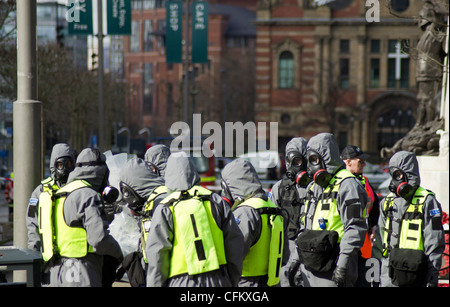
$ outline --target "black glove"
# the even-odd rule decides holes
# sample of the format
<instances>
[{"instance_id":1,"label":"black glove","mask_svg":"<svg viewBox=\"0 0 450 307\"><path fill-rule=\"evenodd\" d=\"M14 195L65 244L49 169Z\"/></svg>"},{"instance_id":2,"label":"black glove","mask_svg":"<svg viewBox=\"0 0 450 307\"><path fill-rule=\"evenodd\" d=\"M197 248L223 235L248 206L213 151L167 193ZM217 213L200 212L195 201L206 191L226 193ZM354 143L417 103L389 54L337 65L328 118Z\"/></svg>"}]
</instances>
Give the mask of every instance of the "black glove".
<instances>
[{"instance_id":1,"label":"black glove","mask_svg":"<svg viewBox=\"0 0 450 307\"><path fill-rule=\"evenodd\" d=\"M300 264L300 262L296 260L292 262L287 272L288 280L291 287L299 287L301 284L301 274L297 274L299 270Z\"/></svg>"},{"instance_id":2,"label":"black glove","mask_svg":"<svg viewBox=\"0 0 450 307\"><path fill-rule=\"evenodd\" d=\"M333 272L332 278L332 282L333 281L336 283L337 287L343 287L345 286L346 278L346 269L338 266L338 268L337 266Z\"/></svg>"}]
</instances>

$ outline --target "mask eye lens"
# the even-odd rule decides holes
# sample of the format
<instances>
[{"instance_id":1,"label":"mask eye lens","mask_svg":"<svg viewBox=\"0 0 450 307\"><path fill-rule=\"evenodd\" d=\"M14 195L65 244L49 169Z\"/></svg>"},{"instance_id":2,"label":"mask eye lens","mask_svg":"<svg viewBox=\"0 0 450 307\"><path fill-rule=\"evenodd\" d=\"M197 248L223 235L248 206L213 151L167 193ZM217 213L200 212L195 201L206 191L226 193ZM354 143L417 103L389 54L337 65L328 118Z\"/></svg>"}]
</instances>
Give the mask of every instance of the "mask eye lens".
<instances>
[{"instance_id":1,"label":"mask eye lens","mask_svg":"<svg viewBox=\"0 0 450 307\"><path fill-rule=\"evenodd\" d=\"M56 163L56 167L58 170L62 170L64 168L64 164L62 162L58 162Z\"/></svg>"},{"instance_id":2,"label":"mask eye lens","mask_svg":"<svg viewBox=\"0 0 450 307\"><path fill-rule=\"evenodd\" d=\"M292 164L297 166L301 166L302 164L302 159L299 157L295 157L293 160Z\"/></svg>"},{"instance_id":3,"label":"mask eye lens","mask_svg":"<svg viewBox=\"0 0 450 307\"><path fill-rule=\"evenodd\" d=\"M309 160L309 164L310 163L313 165L318 165L320 162L320 160L318 156L316 155L311 155L308 160Z\"/></svg>"},{"instance_id":4,"label":"mask eye lens","mask_svg":"<svg viewBox=\"0 0 450 307\"><path fill-rule=\"evenodd\" d=\"M398 181L402 181L404 178L403 173L401 171L397 170L398 171L394 171L393 176L394 179Z\"/></svg>"}]
</instances>

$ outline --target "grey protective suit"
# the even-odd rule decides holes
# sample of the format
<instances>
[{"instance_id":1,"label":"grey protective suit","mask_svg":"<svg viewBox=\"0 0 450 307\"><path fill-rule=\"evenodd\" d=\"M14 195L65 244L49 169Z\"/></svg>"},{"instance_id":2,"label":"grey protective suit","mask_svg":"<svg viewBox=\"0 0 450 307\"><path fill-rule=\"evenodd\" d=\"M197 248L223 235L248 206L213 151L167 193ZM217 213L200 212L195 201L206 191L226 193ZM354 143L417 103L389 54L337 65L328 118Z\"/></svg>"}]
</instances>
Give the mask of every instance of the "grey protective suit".
<instances>
[{"instance_id":1,"label":"grey protective suit","mask_svg":"<svg viewBox=\"0 0 450 307\"><path fill-rule=\"evenodd\" d=\"M40 252L41 246L42 244L38 229L38 215L39 197L43 189L42 183L37 186L33 192L32 192L27 210L26 222L28 235L28 248ZM57 159L64 157L71 157L75 161L73 150L66 144L61 143L53 146L50 159L50 169L51 177L55 180L55 171L54 166ZM63 184L61 182L55 181L58 186L62 187Z\"/></svg>"},{"instance_id":2,"label":"grey protective suit","mask_svg":"<svg viewBox=\"0 0 450 307\"><path fill-rule=\"evenodd\" d=\"M357 252L363 245L367 228L367 224L363 216L363 211L368 201L366 193L361 183L354 176L343 180L338 191L337 198L337 206L341 220L344 226L344 233L339 245L340 250L337 261L337 267L346 269L346 286L352 286L357 278ZM327 172L334 175L340 168L345 168L344 163L340 158L338 146L336 141L333 135L329 133L320 133L310 139L307 146L307 150L313 150L319 154L324 160ZM321 287L333 287L337 285L332 280L332 271L319 276L314 274L301 263L302 278L304 286ZM305 225L305 229L311 229L316 205L316 203L320 198L324 189L317 184L314 184L312 197L308 212L306 212ZM307 189L309 190L313 183L310 183ZM349 208L352 207L351 214Z\"/></svg>"},{"instance_id":3,"label":"grey protective suit","mask_svg":"<svg viewBox=\"0 0 450 307\"><path fill-rule=\"evenodd\" d=\"M437 285L439 272L442 262L442 255L445 246L444 231L442 225L442 209L440 204L434 196L430 195L424 200L423 215L423 239L424 251L428 261L428 267L427 276L425 280L426 284L432 284ZM412 152L400 151L393 155L389 162L389 166L390 170L398 168L405 172L409 184L416 188L420 187L420 178L418 162L416 157ZM392 231L398 234L400 225L395 219L401 219L406 210L409 205L408 201L401 197L396 195L393 205L394 222L392 224ZM381 286L387 287L394 286L389 275L389 256L381 259ZM381 240L381 246L387 242L383 242L383 230L386 225L386 213L380 210L379 225L378 229ZM398 238L392 236L390 244L392 247L398 244ZM380 204L382 210L385 199Z\"/></svg>"},{"instance_id":4,"label":"grey protective suit","mask_svg":"<svg viewBox=\"0 0 450 307\"><path fill-rule=\"evenodd\" d=\"M294 221L290 215L289 227L288 229L290 257L288 263L282 267L280 275L280 284L282 287L286 287L290 286L288 273L289 274L291 269L295 271L294 267L299 261L295 240L297 235L300 230L300 221L299 217L302 212L306 194L306 188L303 188L293 182L284 175L282 180L278 181L273 187L269 195L270 198L277 206L282 207L281 196L282 194L280 189L283 181L286 182L282 185L290 189L295 189L297 196L297 200L300 204L299 206L295 206L292 208L299 211L291 215L296 217ZM307 140L301 137L297 137L288 142L285 149L285 156L292 151L296 151L303 155L306 159L306 154ZM287 160L286 163L286 168L287 170L292 166ZM291 233L296 237L291 237ZM293 228L296 230L291 230Z\"/></svg>"},{"instance_id":5,"label":"grey protective suit","mask_svg":"<svg viewBox=\"0 0 450 307\"><path fill-rule=\"evenodd\" d=\"M145 250L148 258L147 286L154 287L169 286L173 287L210 286L236 286L242 273L243 245L243 237L238 227L228 204L218 194L212 193L212 211L214 219L223 232L227 266L218 270L191 276L186 275L175 276L169 279L169 269L174 237L174 226L172 213L167 206L159 205L155 210ZM174 191L185 191L200 183L200 178L189 157L185 154L181 152L170 156L167 162L167 166L165 176L166 185L169 190L169 194Z\"/></svg>"},{"instance_id":6,"label":"grey protective suit","mask_svg":"<svg viewBox=\"0 0 450 307\"><path fill-rule=\"evenodd\" d=\"M233 206L243 202L250 198L256 197L267 201L268 197L262 187L256 171L250 162L243 159L236 159L226 165L222 172L222 180L224 180L235 202ZM238 206L233 212L240 229L244 237L244 258L249 253L250 249L259 239L261 234L262 220L260 214L253 208L249 206ZM240 287L256 287L267 286L267 276L257 277L241 277L239 284ZM287 232L285 231L282 264L285 265L289 258L289 246L287 238ZM285 229L287 224L285 216Z\"/></svg>"},{"instance_id":7,"label":"grey protective suit","mask_svg":"<svg viewBox=\"0 0 450 307\"><path fill-rule=\"evenodd\" d=\"M137 193L141 198L145 200L144 206L152 193L155 189L161 186L164 186L164 178L155 173L150 166L143 160L139 158L132 158L127 161L120 173L120 181L125 183ZM167 195L165 192L155 198L153 204L153 211ZM136 217L136 215L129 212L127 213L137 219L141 228L141 217ZM147 265L142 257L141 262L142 266L146 271ZM140 251L142 251L144 242L141 241L139 245ZM143 208L138 211L143 212ZM130 275L128 275L129 279Z\"/></svg>"},{"instance_id":8,"label":"grey protective suit","mask_svg":"<svg viewBox=\"0 0 450 307\"><path fill-rule=\"evenodd\" d=\"M151 147L147 150L144 156L144 158L145 162L149 162L156 166L157 167L161 177L164 178L165 174L165 170L167 165L167 161L171 153L170 148L162 144L158 144Z\"/></svg>"},{"instance_id":9,"label":"grey protective suit","mask_svg":"<svg viewBox=\"0 0 450 307\"><path fill-rule=\"evenodd\" d=\"M55 265L50 268L50 286L97 287L102 286L103 255L107 255L117 259L118 264L122 259L122 253L118 244L107 232L107 221L102 217L101 198L100 193L106 185L109 171L106 165L86 166L78 166L69 174L68 183L78 180L84 180L93 186L76 190L67 196L64 206L63 214L67 225L74 227L80 227L86 229L88 244L94 248L94 253L88 253L84 258L62 258L57 261ZM97 155L92 149L88 148L81 151L76 162L80 163L93 162L97 161ZM99 154L101 161L106 161L105 155Z\"/></svg>"}]
</instances>

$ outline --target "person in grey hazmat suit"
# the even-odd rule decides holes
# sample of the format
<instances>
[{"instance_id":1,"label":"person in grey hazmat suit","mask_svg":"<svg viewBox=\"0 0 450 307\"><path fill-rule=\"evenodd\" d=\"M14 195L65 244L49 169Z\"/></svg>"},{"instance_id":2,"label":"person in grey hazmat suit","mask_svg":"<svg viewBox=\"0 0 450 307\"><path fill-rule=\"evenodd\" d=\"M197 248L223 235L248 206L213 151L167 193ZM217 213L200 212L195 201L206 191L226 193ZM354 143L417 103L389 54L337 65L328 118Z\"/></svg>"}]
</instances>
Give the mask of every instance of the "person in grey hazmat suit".
<instances>
[{"instance_id":1,"label":"person in grey hazmat suit","mask_svg":"<svg viewBox=\"0 0 450 307\"><path fill-rule=\"evenodd\" d=\"M127 273L131 286L141 286L146 284L146 272L147 260L145 256L145 248L147 236L150 230L152 214L161 201L166 195L167 190L164 185L164 180L152 167L152 165L139 158L132 158L127 161L120 172L120 188L122 195L122 201L127 204L131 215L135 217L138 221L141 231L140 250L128 255L126 255L122 264Z\"/></svg>"},{"instance_id":2,"label":"person in grey hazmat suit","mask_svg":"<svg viewBox=\"0 0 450 307\"><path fill-rule=\"evenodd\" d=\"M240 229L244 237L244 262L243 275L239 283L239 287L266 287L268 284L268 266L270 266L269 254L271 249L270 243L264 248L257 248L264 232L266 228L270 228L267 221L263 223L263 215L266 215L267 220L267 214L261 213L255 205L250 205L253 202L265 204L260 208L266 209L270 208L270 205L275 206L268 198L267 194L263 189L255 169L251 163L243 159L236 159L226 165L222 172L222 195L232 206L233 213ZM289 245L286 232L287 220L280 209L280 213L283 217L283 242L281 254L280 264L285 265L289 258ZM260 267L264 265L267 267Z\"/></svg>"},{"instance_id":3,"label":"person in grey hazmat suit","mask_svg":"<svg viewBox=\"0 0 450 307\"><path fill-rule=\"evenodd\" d=\"M163 178L164 178L165 174L165 170L167 165L167 161L171 153L170 148L165 145L161 144L157 144L149 148L146 152L144 156L144 161L152 164L158 174Z\"/></svg>"},{"instance_id":4,"label":"person in grey hazmat suit","mask_svg":"<svg viewBox=\"0 0 450 307\"><path fill-rule=\"evenodd\" d=\"M439 274L442 262L442 254L445 247L444 230L442 226L442 209L440 204L437 200L434 193L420 186L421 182L417 157L411 152L401 151L396 153L390 158L389 169L392 179L389 188L391 192L382 200L380 209L379 226L377 230L380 234L382 254L381 261L381 272L380 285L384 287L407 286L424 287L437 287Z\"/></svg>"},{"instance_id":5,"label":"person in grey hazmat suit","mask_svg":"<svg viewBox=\"0 0 450 307\"><path fill-rule=\"evenodd\" d=\"M70 238L59 238L58 242L66 241L68 255L83 252L84 255L74 257L57 255L50 263L50 286L75 287L100 287L104 285L103 278L104 257L113 258L118 265L123 259L120 247L107 230L108 225L102 212L102 200L100 194L107 185L109 172L106 162L106 157L96 149L86 148L78 155L75 168L70 174L66 185L57 192L62 193L65 189L67 192L58 196L65 198L62 208L62 216L63 220L57 219L56 223L71 231L78 229L84 229L86 234L82 235L81 241L85 251L70 246ZM76 236L80 236L79 230Z\"/></svg>"},{"instance_id":6,"label":"person in grey hazmat suit","mask_svg":"<svg viewBox=\"0 0 450 307\"><path fill-rule=\"evenodd\" d=\"M50 190L55 191L65 185L67 181L69 173L75 168L75 159L73 150L66 144L60 143L53 146L50 158L50 177L43 180L34 190L31 195L27 209L26 223L28 234L28 248L32 250L40 252L42 244L38 228L38 218L39 196L44 191Z\"/></svg>"},{"instance_id":7,"label":"person in grey hazmat suit","mask_svg":"<svg viewBox=\"0 0 450 307\"><path fill-rule=\"evenodd\" d=\"M304 286L320 287L347 286L353 286L357 278L357 253L363 245L367 229L367 225L364 217L365 207L368 202L367 195L362 185L355 176L346 170L344 162L340 158L338 146L333 134L328 133L320 133L310 139L307 145L308 174L314 181L309 184L307 198L305 204L305 215L302 219L304 229L297 238L297 243L301 264L301 269ZM330 246L330 250L319 248L324 246Z\"/></svg>"},{"instance_id":8,"label":"person in grey hazmat suit","mask_svg":"<svg viewBox=\"0 0 450 307\"><path fill-rule=\"evenodd\" d=\"M168 196L155 208L145 250L148 262L147 287L160 287L223 286L228 287L237 285L242 271L243 247L243 237L235 221L228 204L218 195L199 186L200 178L191 160L188 155L182 152L171 154L168 160L165 175L165 183L168 190ZM182 244L190 245L190 253L186 254ZM211 257L213 250L215 256ZM211 248L203 248L207 245Z\"/></svg>"},{"instance_id":9,"label":"person in grey hazmat suit","mask_svg":"<svg viewBox=\"0 0 450 307\"><path fill-rule=\"evenodd\" d=\"M300 282L300 276L296 276L299 265L299 260L295 242L300 230L300 215L303 209L306 193L306 188L310 180L306 173L306 168L307 164L306 157L306 152L307 140L301 137L296 137L289 141L285 148L286 168L287 171L283 178L275 184L269 194L269 198L279 207L287 211L289 219L287 234L289 241L290 258L287 264L282 267L280 277L280 285L284 287L293 286L299 286Z\"/></svg>"}]
</instances>

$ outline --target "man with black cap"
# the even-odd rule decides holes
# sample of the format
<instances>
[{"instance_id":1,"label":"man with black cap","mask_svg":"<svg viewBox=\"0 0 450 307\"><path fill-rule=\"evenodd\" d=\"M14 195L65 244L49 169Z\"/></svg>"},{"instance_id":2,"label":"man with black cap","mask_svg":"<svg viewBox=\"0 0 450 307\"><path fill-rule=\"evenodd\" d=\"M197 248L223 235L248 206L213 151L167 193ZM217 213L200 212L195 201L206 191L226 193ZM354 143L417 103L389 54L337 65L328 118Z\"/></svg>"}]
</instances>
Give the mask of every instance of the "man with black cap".
<instances>
[{"instance_id":1,"label":"man with black cap","mask_svg":"<svg viewBox=\"0 0 450 307\"><path fill-rule=\"evenodd\" d=\"M357 177L364 187L367 193L369 202L368 202L365 213L368 224L368 230L366 235L365 242L358 255L358 268L359 270L358 279L355 285L358 286L370 286L365 279L366 264L366 259L372 258L372 247L375 240L375 232L377 225L380 211L379 206L379 199L374 189L367 178L363 174L363 170L366 164L366 161L370 156L362 151L359 147L352 145L347 145L342 151L341 158L345 163L347 169Z\"/></svg>"}]
</instances>

